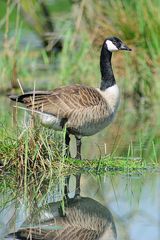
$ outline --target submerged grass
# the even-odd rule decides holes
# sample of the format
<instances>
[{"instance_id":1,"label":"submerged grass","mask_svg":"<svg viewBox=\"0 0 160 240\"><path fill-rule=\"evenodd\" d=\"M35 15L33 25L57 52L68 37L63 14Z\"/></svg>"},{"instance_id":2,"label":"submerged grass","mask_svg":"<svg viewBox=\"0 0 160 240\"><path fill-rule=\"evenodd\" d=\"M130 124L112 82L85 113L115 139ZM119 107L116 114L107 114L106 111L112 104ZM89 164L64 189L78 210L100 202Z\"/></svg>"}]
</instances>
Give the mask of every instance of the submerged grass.
<instances>
[{"instance_id":1,"label":"submerged grass","mask_svg":"<svg viewBox=\"0 0 160 240\"><path fill-rule=\"evenodd\" d=\"M153 157L152 161L147 162L143 157L143 149L139 151L139 156L135 157L136 156L132 142L128 148L128 152L126 156L118 157L116 151L111 154L107 156L102 156L98 159L92 160L77 160L70 158L65 158L64 155L65 150L64 141L65 132L61 134L56 134L52 131L42 128L37 128L33 129L33 128L26 129L23 133L18 136L14 137L15 138L6 136L0 139L0 157L2 165L2 169L6 172L10 171L15 173L18 178L22 180L23 179L25 183L28 176L32 174L36 177L40 174L45 172L47 176L53 177L54 176L64 176L72 173L83 172L96 172L94 173L110 172L129 173L131 174L141 170L147 170L149 166L154 168L158 164L155 145L152 141L153 153Z\"/></svg>"}]
</instances>

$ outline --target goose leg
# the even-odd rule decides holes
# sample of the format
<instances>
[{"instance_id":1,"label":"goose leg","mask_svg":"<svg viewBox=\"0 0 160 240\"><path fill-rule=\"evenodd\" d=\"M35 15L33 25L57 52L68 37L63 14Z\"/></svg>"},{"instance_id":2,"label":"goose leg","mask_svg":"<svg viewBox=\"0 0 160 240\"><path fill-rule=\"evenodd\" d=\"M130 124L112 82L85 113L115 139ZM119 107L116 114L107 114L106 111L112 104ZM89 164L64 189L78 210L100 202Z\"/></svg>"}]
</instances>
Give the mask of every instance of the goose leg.
<instances>
[{"instance_id":1,"label":"goose leg","mask_svg":"<svg viewBox=\"0 0 160 240\"><path fill-rule=\"evenodd\" d=\"M80 197L80 182L81 174L77 174L79 175L76 175L76 184L75 197L78 198Z\"/></svg>"},{"instance_id":2,"label":"goose leg","mask_svg":"<svg viewBox=\"0 0 160 240\"><path fill-rule=\"evenodd\" d=\"M77 152L76 159L82 160L81 159L81 137L77 137L76 135L76 140Z\"/></svg>"},{"instance_id":3,"label":"goose leg","mask_svg":"<svg viewBox=\"0 0 160 240\"><path fill-rule=\"evenodd\" d=\"M65 177L65 181L64 192L66 198L68 198L69 188L69 184L70 176L66 176L68 177Z\"/></svg>"},{"instance_id":4,"label":"goose leg","mask_svg":"<svg viewBox=\"0 0 160 240\"><path fill-rule=\"evenodd\" d=\"M69 134L70 133L66 132L65 139L65 146L66 148L65 157L71 157L69 148L70 138Z\"/></svg>"}]
</instances>

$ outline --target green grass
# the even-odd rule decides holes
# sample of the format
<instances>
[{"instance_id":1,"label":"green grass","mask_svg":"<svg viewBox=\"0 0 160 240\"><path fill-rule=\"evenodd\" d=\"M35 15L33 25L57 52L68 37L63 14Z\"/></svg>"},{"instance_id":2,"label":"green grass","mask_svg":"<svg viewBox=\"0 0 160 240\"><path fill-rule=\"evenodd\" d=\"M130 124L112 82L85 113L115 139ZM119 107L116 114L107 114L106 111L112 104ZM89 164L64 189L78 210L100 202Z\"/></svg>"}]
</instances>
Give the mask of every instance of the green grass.
<instances>
[{"instance_id":1,"label":"green grass","mask_svg":"<svg viewBox=\"0 0 160 240\"><path fill-rule=\"evenodd\" d=\"M40 198L43 203L47 200L47 194L54 191L55 185L60 181L62 181L64 186L64 177L69 175L81 173L87 173L99 176L106 174L112 176L119 174L126 176L136 175L138 176L146 173L147 172L154 172L159 165L157 158L154 142L153 145L153 158L151 162L144 159L142 154L135 158L133 143L128 148L128 152L125 157L121 156L118 157L116 152L106 156L100 157L99 159L87 160L88 159L78 160L71 158L63 158L63 134L52 134L47 130L41 127L41 131L36 131L33 129L26 130L23 134L17 135L12 133L12 137L5 133L0 141L0 157L1 161L0 176L0 183L1 181L0 190L1 194L8 192L10 192L9 196L2 202L3 207L8 204L8 203L17 199L23 199L27 207L32 207Z\"/></svg>"},{"instance_id":2,"label":"green grass","mask_svg":"<svg viewBox=\"0 0 160 240\"><path fill-rule=\"evenodd\" d=\"M7 134L0 135L3 136L0 141L0 158L3 165L3 170L7 172L13 170L19 178L23 178L26 183L27 176L31 174L36 175L42 174L44 172L52 177L53 174L59 176L83 171L96 172L116 172L133 174L137 171L146 170L150 167L156 167L158 164L158 156L157 156L155 143L153 141L151 142L152 152L150 149L150 161L144 158L142 143L141 141L140 144L138 154L134 148L133 142L128 147L128 153L124 156L117 156L117 150L113 151L111 155L98 157L100 159L90 160L85 159L83 160L77 160L70 158L64 158L64 154L65 150L64 141L65 131L63 135L63 133L56 133L47 129L40 127L33 128L29 127L29 128L23 131L17 135L16 134L9 137Z\"/></svg>"}]
</instances>

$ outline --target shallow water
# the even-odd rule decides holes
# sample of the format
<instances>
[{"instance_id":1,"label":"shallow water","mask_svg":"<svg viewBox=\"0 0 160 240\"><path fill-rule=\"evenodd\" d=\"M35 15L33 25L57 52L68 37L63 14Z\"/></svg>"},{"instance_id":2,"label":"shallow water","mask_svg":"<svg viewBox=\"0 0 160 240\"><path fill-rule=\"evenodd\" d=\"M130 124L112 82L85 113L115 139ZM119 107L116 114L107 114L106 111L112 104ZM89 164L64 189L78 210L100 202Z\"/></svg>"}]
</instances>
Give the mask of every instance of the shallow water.
<instances>
[{"instance_id":1,"label":"shallow water","mask_svg":"<svg viewBox=\"0 0 160 240\"><path fill-rule=\"evenodd\" d=\"M119 240L125 239L140 240L150 240L148 239L157 240L160 238L160 207L159 199L160 193L160 177L158 173L151 173L144 176L135 176L131 177L127 176L117 176L112 177L104 176L97 180L97 179L90 176L84 176L84 183L85 187L82 190L82 195L92 197L97 200L101 202L103 205L108 207L112 214L114 219L117 231L117 235Z\"/></svg>"},{"instance_id":2,"label":"shallow water","mask_svg":"<svg viewBox=\"0 0 160 240\"><path fill-rule=\"evenodd\" d=\"M75 228L83 225L87 227L90 223L94 228L94 221L100 221L102 212L101 207L104 206L103 213L104 214L103 219L107 219L106 221L116 227L117 235L118 240L160 240L160 205L159 201L160 191L160 176L158 172L156 173L146 173L145 175L129 176L123 176L119 175L115 176L94 176L85 174L81 175L80 184L80 197L78 199L78 204L74 203L75 209L79 209L77 214L83 212L83 216L77 226L76 218L72 217L71 230L73 232ZM46 210L46 207L38 211L41 215L41 219L43 219L40 224L40 218L38 218L38 223L34 225L30 224L35 216L36 210L32 211L32 218L26 222L26 218L30 217L29 211L26 213L23 202L19 200L18 208L15 215L15 203L13 203L5 209L1 209L0 216L1 229L0 227L1 240L8 233L16 229L16 232L21 227L26 230L29 226L33 227L41 228L46 231L61 231L60 227L64 227L63 222L64 216L61 216L59 221L59 212L57 212L57 203L63 199L62 189L64 185L58 184L54 192L48 193L48 201L52 207L50 210ZM70 199L75 199L75 186L76 177L70 176L68 195ZM68 219L72 214L71 210L66 210ZM106 232L102 231L101 235L105 234L105 239L117 239L115 238L107 238ZM68 204L66 208L72 206L73 202L68 202ZM69 239L79 239L78 237L73 236ZM58 239L68 239L67 234L65 238L62 237ZM113 215L112 221L108 216ZM7 227L8 219L12 219L9 223ZM6 239L13 239L13 237L11 236ZM87 239L98 239L93 237ZM1 199L5 197L2 195ZM53 225L51 228L51 221ZM73 227L75 220L75 226Z\"/></svg>"}]
</instances>

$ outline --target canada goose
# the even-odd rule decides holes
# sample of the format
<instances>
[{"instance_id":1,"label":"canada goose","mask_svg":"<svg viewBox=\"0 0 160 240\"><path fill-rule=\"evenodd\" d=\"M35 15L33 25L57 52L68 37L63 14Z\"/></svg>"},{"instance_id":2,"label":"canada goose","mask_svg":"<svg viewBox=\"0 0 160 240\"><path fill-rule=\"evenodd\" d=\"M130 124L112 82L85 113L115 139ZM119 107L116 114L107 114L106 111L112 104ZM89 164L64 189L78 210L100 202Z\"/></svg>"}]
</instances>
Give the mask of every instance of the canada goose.
<instances>
[{"instance_id":1,"label":"canada goose","mask_svg":"<svg viewBox=\"0 0 160 240\"><path fill-rule=\"evenodd\" d=\"M100 88L96 88L80 85L73 85L57 88L52 91L42 91L28 92L22 95L18 96L10 96L11 100L23 103L29 110L34 108L34 112L38 115L43 125L47 126L56 130L63 130L64 127L66 127L66 135L65 139L66 147L69 149L70 138L69 135L72 134L76 137L77 153L76 158L81 160L81 138L84 136L89 136L94 134L98 132L104 128L111 123L116 112L119 104L119 90L115 80L112 68L111 62L112 52L116 51L121 50L131 51L131 49L126 45L117 37L108 37L104 42L102 46L100 58L101 82Z\"/></svg>"},{"instance_id":2,"label":"canada goose","mask_svg":"<svg viewBox=\"0 0 160 240\"><path fill-rule=\"evenodd\" d=\"M116 229L112 215L108 208L105 207L95 200L91 198L78 196L75 193L75 197L66 199L64 208L65 214L62 215L61 206L61 202L51 203L47 205L44 209L41 209L42 213L38 210L43 220L39 220L32 224L30 222L27 222L27 226L32 226L30 227L22 227L16 234L17 238L25 240L27 239L38 240L81 240L116 240L117 238ZM80 183L79 175L77 179L76 186ZM43 217L47 215L49 217ZM28 219L33 219L32 217ZM80 186L79 184L79 190Z\"/></svg>"}]
</instances>

